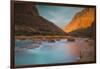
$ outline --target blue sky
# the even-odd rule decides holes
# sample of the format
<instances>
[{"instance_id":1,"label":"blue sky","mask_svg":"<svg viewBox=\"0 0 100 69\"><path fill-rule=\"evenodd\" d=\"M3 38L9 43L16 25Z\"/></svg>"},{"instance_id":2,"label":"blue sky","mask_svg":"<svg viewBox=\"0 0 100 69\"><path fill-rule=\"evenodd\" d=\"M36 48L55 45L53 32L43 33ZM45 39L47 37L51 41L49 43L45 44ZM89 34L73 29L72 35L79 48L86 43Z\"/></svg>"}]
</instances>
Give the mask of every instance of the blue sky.
<instances>
[{"instance_id":1,"label":"blue sky","mask_svg":"<svg viewBox=\"0 0 100 69\"><path fill-rule=\"evenodd\" d=\"M80 7L76 7L62 6L57 6L43 5L38 5L36 6L40 15L41 16L52 22L62 29L64 28L64 26L68 24L72 19L74 15L78 12L82 11L84 8Z\"/></svg>"}]
</instances>

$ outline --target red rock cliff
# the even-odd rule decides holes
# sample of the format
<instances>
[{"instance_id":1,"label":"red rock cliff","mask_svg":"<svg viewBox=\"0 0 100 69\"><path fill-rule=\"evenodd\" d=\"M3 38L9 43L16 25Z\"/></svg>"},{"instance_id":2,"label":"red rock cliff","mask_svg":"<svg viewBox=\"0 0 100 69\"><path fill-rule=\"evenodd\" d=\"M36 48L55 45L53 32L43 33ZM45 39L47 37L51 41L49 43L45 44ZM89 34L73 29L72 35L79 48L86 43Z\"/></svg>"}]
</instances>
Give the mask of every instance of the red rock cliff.
<instances>
[{"instance_id":1,"label":"red rock cliff","mask_svg":"<svg viewBox=\"0 0 100 69\"><path fill-rule=\"evenodd\" d=\"M91 26L95 19L95 9L93 8L87 8L83 10L82 11L77 13L72 19L70 23L64 27L64 31L68 33L75 30L85 28L87 28Z\"/></svg>"}]
</instances>

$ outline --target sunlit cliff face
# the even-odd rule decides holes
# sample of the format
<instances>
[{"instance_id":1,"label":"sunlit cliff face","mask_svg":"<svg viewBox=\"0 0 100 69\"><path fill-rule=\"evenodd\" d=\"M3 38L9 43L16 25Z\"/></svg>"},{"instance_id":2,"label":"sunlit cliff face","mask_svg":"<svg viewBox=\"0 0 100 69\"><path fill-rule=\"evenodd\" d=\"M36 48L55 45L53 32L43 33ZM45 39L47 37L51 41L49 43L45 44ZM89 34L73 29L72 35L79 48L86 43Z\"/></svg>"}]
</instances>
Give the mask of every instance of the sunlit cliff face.
<instances>
[{"instance_id":1,"label":"sunlit cliff face","mask_svg":"<svg viewBox=\"0 0 100 69\"><path fill-rule=\"evenodd\" d=\"M95 18L95 9L93 8L87 8L83 10L82 11L77 13L72 19L70 23L64 27L64 31L68 33L69 32L82 28L87 28L91 26Z\"/></svg>"}]
</instances>

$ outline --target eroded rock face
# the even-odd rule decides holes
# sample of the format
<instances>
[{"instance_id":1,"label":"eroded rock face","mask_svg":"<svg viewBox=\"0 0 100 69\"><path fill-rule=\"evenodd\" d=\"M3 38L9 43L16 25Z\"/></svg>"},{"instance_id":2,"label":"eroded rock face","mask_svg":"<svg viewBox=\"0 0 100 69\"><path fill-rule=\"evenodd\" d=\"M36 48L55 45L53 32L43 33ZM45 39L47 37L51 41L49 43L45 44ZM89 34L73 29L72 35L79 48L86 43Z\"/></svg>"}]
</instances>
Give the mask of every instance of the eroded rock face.
<instances>
[{"instance_id":1,"label":"eroded rock face","mask_svg":"<svg viewBox=\"0 0 100 69\"><path fill-rule=\"evenodd\" d=\"M96 36L95 31L95 22L93 22L91 26L87 28L78 29L68 33L72 36L83 37L90 37L95 39L95 34Z\"/></svg>"},{"instance_id":2,"label":"eroded rock face","mask_svg":"<svg viewBox=\"0 0 100 69\"><path fill-rule=\"evenodd\" d=\"M43 34L48 34L46 35L51 34L65 34L63 30L62 30L53 23L47 20L41 16L39 14L35 4L29 3L22 2L24 3L19 2L21 3L15 3L14 6L14 15L15 29L16 35L28 35Z\"/></svg>"},{"instance_id":3,"label":"eroded rock face","mask_svg":"<svg viewBox=\"0 0 100 69\"><path fill-rule=\"evenodd\" d=\"M90 27L95 20L95 8L87 8L83 10L75 15L72 20L69 24L65 26L64 31L68 33L75 30L82 29Z\"/></svg>"}]
</instances>

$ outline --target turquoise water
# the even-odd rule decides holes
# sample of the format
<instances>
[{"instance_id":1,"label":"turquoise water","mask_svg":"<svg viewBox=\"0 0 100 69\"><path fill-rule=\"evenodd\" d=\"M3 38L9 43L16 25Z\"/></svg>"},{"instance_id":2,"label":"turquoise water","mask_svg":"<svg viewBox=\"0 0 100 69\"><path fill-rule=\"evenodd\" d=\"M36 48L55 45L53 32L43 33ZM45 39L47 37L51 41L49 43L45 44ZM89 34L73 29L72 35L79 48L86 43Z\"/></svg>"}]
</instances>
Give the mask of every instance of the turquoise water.
<instances>
[{"instance_id":1,"label":"turquoise water","mask_svg":"<svg viewBox=\"0 0 100 69\"><path fill-rule=\"evenodd\" d=\"M79 53L78 48L76 43L72 42L68 42L67 40L63 39L61 39L61 40L53 42L43 41L40 42L42 43L34 42L31 40L16 40L15 56L15 64L18 65L31 65L35 64L33 65L37 64L35 65L40 64L46 64L61 63L66 63L77 62L75 61L79 60ZM27 48L33 46L36 45L40 47L37 48Z\"/></svg>"}]
</instances>

